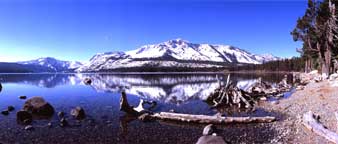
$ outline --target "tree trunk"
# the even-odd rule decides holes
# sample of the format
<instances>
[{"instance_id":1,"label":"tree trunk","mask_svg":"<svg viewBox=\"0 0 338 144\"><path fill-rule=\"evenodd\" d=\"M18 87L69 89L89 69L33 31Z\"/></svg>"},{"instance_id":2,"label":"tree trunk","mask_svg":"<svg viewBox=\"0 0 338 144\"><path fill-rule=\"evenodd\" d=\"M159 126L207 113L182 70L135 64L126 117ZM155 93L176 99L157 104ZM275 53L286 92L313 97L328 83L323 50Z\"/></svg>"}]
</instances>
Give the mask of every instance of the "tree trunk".
<instances>
[{"instance_id":1,"label":"tree trunk","mask_svg":"<svg viewBox=\"0 0 338 144\"><path fill-rule=\"evenodd\" d=\"M305 73L308 73L309 71L309 60L310 59L306 58L305 63Z\"/></svg>"},{"instance_id":2,"label":"tree trunk","mask_svg":"<svg viewBox=\"0 0 338 144\"><path fill-rule=\"evenodd\" d=\"M331 52L329 47L328 47L325 53L325 62L326 66L325 73L328 77L331 72Z\"/></svg>"}]
</instances>

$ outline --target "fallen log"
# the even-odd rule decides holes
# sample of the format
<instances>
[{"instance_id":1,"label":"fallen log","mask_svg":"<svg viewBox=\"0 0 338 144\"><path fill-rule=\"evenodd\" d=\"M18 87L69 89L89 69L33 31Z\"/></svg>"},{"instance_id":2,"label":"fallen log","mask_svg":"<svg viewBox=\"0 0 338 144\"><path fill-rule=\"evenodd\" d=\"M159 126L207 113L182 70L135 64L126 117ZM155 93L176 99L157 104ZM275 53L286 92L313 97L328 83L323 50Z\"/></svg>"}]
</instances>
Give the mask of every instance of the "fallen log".
<instances>
[{"instance_id":1,"label":"fallen log","mask_svg":"<svg viewBox=\"0 0 338 144\"><path fill-rule=\"evenodd\" d=\"M125 92L122 92L120 102L120 110L137 117L140 119L155 120L166 120L171 121L195 123L208 124L216 124L237 123L263 123L272 122L276 120L276 118L274 117L269 116L263 117L225 117L215 116L203 115L185 114L166 112L153 113L152 111L146 110L142 107L144 102L145 101L141 100L139 106L135 108L129 105Z\"/></svg>"},{"instance_id":2,"label":"fallen log","mask_svg":"<svg viewBox=\"0 0 338 144\"><path fill-rule=\"evenodd\" d=\"M156 119L161 120L176 121L193 123L208 124L218 124L237 123L266 123L275 121L277 119L274 117L269 116L261 117L249 117L251 116L245 117L223 117L204 115L203 115L183 114L179 113L161 112L160 113L156 113L150 116Z\"/></svg>"},{"instance_id":3,"label":"fallen log","mask_svg":"<svg viewBox=\"0 0 338 144\"><path fill-rule=\"evenodd\" d=\"M314 132L319 135L322 136L328 140L332 142L337 144L338 142L338 134L334 132L329 130L318 121L318 119L316 119L314 114L310 111L306 113L303 116L302 122L305 127L311 131Z\"/></svg>"}]
</instances>

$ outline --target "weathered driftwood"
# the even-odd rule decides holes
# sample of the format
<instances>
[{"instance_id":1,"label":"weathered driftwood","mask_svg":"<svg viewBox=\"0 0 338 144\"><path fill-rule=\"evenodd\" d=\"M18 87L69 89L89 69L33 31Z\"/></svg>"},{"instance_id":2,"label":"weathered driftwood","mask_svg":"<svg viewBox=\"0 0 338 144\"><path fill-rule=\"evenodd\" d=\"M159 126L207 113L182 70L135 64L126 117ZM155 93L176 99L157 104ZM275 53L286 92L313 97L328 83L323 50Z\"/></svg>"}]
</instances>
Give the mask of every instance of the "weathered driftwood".
<instances>
[{"instance_id":1,"label":"weathered driftwood","mask_svg":"<svg viewBox=\"0 0 338 144\"><path fill-rule=\"evenodd\" d=\"M145 110L143 107L143 100L140 101L139 107L135 108L129 105L125 92L122 92L120 102L120 110L132 115L139 117L139 120L141 116L142 118L142 119L163 120L173 121L184 122L198 123L205 124L213 124L234 123L245 123L266 122L271 122L275 121L275 117L269 117L271 116L263 117L227 117L213 116L203 115L183 114L167 112L153 113L149 110ZM142 115L145 114L147 115Z\"/></svg>"},{"instance_id":2,"label":"weathered driftwood","mask_svg":"<svg viewBox=\"0 0 338 144\"><path fill-rule=\"evenodd\" d=\"M208 97L206 101L212 108L216 108L220 111L221 109L225 108L229 110L236 110L240 112L244 109L249 110L254 110L254 104L260 99L265 99L268 97L279 97L283 96L285 92L290 91L291 87L291 85L287 84L287 76L284 77L282 81L275 86L272 86L272 84L269 84L262 81L261 78L254 84L249 88L245 90L243 90L239 88L234 84L230 81L230 75L228 75L228 78L225 85L218 88ZM231 113L233 112L229 111L227 111Z\"/></svg>"},{"instance_id":3,"label":"weathered driftwood","mask_svg":"<svg viewBox=\"0 0 338 144\"><path fill-rule=\"evenodd\" d=\"M268 116L262 117L222 117L203 115L183 114L179 113L163 112L159 112L161 113L156 113L150 116L152 117L159 120L165 120L176 121L193 123L210 124L217 124L236 123L261 123L272 122L276 120L275 117Z\"/></svg>"},{"instance_id":4,"label":"weathered driftwood","mask_svg":"<svg viewBox=\"0 0 338 144\"><path fill-rule=\"evenodd\" d=\"M337 144L338 142L338 134L334 132L329 130L318 121L318 119L316 119L314 114L310 111L303 115L303 120L302 122L304 126L313 132L315 132L317 134L322 136L328 140Z\"/></svg>"}]
</instances>

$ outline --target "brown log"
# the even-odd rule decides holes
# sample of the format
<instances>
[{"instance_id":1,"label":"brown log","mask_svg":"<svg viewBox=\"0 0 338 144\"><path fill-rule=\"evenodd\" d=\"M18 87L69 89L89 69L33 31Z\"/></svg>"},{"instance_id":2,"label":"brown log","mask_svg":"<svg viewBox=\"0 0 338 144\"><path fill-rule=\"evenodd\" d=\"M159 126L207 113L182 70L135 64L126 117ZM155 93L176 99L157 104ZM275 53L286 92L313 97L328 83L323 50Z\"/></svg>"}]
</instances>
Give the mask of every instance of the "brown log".
<instances>
[{"instance_id":1,"label":"brown log","mask_svg":"<svg viewBox=\"0 0 338 144\"><path fill-rule=\"evenodd\" d=\"M314 114L310 111L303 115L303 122L302 120L303 125L311 131L316 133L317 134L324 137L325 138L330 141L337 144L338 142L338 134L334 132L329 130L322 125L318 120L314 118Z\"/></svg>"},{"instance_id":2,"label":"brown log","mask_svg":"<svg viewBox=\"0 0 338 144\"><path fill-rule=\"evenodd\" d=\"M161 120L175 121L192 123L209 124L218 124L237 123L266 123L275 121L277 119L274 117L269 116L261 117L249 117L251 116L245 117L222 117L203 115L183 114L177 113L163 112L159 112L161 113L156 113L152 115L151 116L156 119Z\"/></svg>"}]
</instances>

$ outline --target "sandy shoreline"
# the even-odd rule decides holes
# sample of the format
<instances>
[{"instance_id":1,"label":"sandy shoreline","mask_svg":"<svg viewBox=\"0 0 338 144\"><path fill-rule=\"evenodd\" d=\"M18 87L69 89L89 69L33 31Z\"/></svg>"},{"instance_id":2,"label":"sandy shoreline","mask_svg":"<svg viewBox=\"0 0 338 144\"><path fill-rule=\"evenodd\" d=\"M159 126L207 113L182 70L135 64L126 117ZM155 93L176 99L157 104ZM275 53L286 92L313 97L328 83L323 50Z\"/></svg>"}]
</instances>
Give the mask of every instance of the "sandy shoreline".
<instances>
[{"instance_id":1,"label":"sandy shoreline","mask_svg":"<svg viewBox=\"0 0 338 144\"><path fill-rule=\"evenodd\" d=\"M330 130L336 132L338 131L337 121L335 118L334 112L338 112L338 91L337 87L332 87L329 81L324 81L317 83L310 83L306 86L304 90L299 90L292 94L292 96L286 99L281 99L278 104L271 103L267 103L264 107L270 111L280 112L284 117L273 124L273 127L278 131L280 136L277 137L275 142L290 143L328 143L332 143L324 138L312 132L304 127L301 120L304 113L311 111L320 116L320 122L326 126Z\"/></svg>"}]
</instances>

